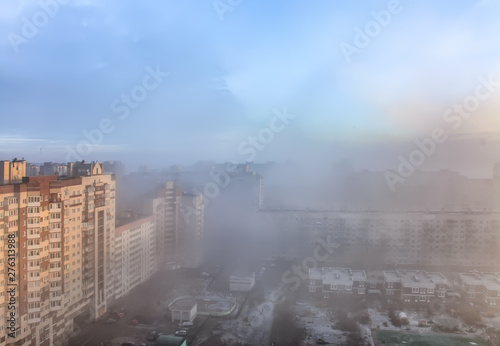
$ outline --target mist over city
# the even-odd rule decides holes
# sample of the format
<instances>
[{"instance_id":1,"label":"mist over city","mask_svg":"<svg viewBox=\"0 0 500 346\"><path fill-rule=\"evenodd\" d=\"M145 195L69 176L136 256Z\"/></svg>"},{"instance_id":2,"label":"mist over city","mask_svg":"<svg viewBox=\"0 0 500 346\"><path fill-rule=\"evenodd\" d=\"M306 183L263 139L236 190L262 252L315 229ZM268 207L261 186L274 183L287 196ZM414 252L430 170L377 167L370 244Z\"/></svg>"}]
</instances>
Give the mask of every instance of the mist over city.
<instances>
[{"instance_id":1,"label":"mist over city","mask_svg":"<svg viewBox=\"0 0 500 346\"><path fill-rule=\"evenodd\" d=\"M491 0L456 1L404 0L343 2L292 0L123 1L71 0L24 0L0 2L0 322L0 346L170 346L453 345L500 345L500 21L500 4Z\"/></svg>"}]
</instances>

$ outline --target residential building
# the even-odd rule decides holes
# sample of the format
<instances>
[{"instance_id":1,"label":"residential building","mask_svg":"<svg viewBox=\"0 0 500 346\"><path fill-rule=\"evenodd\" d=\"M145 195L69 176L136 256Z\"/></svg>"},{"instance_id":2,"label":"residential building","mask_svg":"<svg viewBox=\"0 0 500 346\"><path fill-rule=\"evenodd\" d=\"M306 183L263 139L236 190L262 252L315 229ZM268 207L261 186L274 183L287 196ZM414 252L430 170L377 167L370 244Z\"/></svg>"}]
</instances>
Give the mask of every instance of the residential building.
<instances>
[{"instance_id":1,"label":"residential building","mask_svg":"<svg viewBox=\"0 0 500 346\"><path fill-rule=\"evenodd\" d=\"M450 288L447 279L441 273L433 272L428 272L420 270L391 270L389 271L384 271L384 292L387 299L396 300L408 304L426 304L437 298L442 299L446 298L446 293Z\"/></svg>"},{"instance_id":2,"label":"residential building","mask_svg":"<svg viewBox=\"0 0 500 346\"><path fill-rule=\"evenodd\" d=\"M169 181L164 183L162 187L156 191L156 197L149 200L149 203L144 204L148 211L151 210L155 218L155 222L157 242L156 243L157 247L156 251L159 259L160 268L162 268L168 263L177 262L178 228L178 201L176 195L176 187L174 182Z\"/></svg>"},{"instance_id":3,"label":"residential building","mask_svg":"<svg viewBox=\"0 0 500 346\"><path fill-rule=\"evenodd\" d=\"M120 161L104 161L103 164L103 168L104 172L108 173L112 173L116 175L115 176L119 177L123 176L125 172L125 168L124 164Z\"/></svg>"},{"instance_id":4,"label":"residential building","mask_svg":"<svg viewBox=\"0 0 500 346\"><path fill-rule=\"evenodd\" d=\"M39 175L52 175L54 174L60 176L64 176L68 175L67 166L67 164L63 164L51 162L45 162L40 168Z\"/></svg>"},{"instance_id":5,"label":"residential building","mask_svg":"<svg viewBox=\"0 0 500 346\"><path fill-rule=\"evenodd\" d=\"M367 277L364 270L352 270L349 268L327 267L323 267L319 268L309 268L309 292L316 292L326 298L334 297L339 295L343 295L347 294L352 295L365 295L366 291L366 283Z\"/></svg>"},{"instance_id":6,"label":"residential building","mask_svg":"<svg viewBox=\"0 0 500 346\"><path fill-rule=\"evenodd\" d=\"M184 267L189 268L197 268L203 261L203 246L204 224L204 209L203 196L195 193L187 193L179 189L177 191L177 203L179 207L178 225L177 257L176 261Z\"/></svg>"},{"instance_id":7,"label":"residential building","mask_svg":"<svg viewBox=\"0 0 500 346\"><path fill-rule=\"evenodd\" d=\"M26 176L26 160L19 160L16 158L11 161L0 161L0 184L9 184L13 183L20 182L24 176Z\"/></svg>"},{"instance_id":8,"label":"residential building","mask_svg":"<svg viewBox=\"0 0 500 346\"><path fill-rule=\"evenodd\" d=\"M0 345L48 345L61 344L74 329L73 318L87 310L93 319L102 316L107 310L106 297L112 285L111 257L113 253L115 190L114 176L101 174L102 166L98 163L93 163L89 175L58 180L57 175L30 177L25 177L19 182L0 186L0 227L3 231L0 247L4 251L1 263L0 280L3 292L14 287L12 294L0 294L0 315L7 316L14 312L13 321L0 320ZM6 305L12 301L16 310L9 310Z\"/></svg>"},{"instance_id":9,"label":"residential building","mask_svg":"<svg viewBox=\"0 0 500 346\"><path fill-rule=\"evenodd\" d=\"M500 276L496 273L483 273L476 271L466 273L461 273L459 276L460 290L464 298L471 302L477 303L478 304L495 308L500 308Z\"/></svg>"},{"instance_id":10,"label":"residential building","mask_svg":"<svg viewBox=\"0 0 500 346\"><path fill-rule=\"evenodd\" d=\"M155 225L154 216L150 216L121 218L117 218L117 224L115 229L114 246L114 287L113 294L109 297L109 302L124 296L134 288L147 280L157 269L156 242Z\"/></svg>"},{"instance_id":11,"label":"residential building","mask_svg":"<svg viewBox=\"0 0 500 346\"><path fill-rule=\"evenodd\" d=\"M447 212L443 211L401 212L322 210L261 210L259 214L263 224L270 225L277 231L285 229L305 237L307 242L312 245L319 238L323 239L328 238L342 246L350 246L363 245L379 251L382 263L406 265L446 265L480 267L497 266L500 260L500 213L481 211Z\"/></svg>"},{"instance_id":12,"label":"residential building","mask_svg":"<svg viewBox=\"0 0 500 346\"><path fill-rule=\"evenodd\" d=\"M40 166L37 164L33 164L27 163L26 166L26 176L36 176L40 175Z\"/></svg>"}]
</instances>

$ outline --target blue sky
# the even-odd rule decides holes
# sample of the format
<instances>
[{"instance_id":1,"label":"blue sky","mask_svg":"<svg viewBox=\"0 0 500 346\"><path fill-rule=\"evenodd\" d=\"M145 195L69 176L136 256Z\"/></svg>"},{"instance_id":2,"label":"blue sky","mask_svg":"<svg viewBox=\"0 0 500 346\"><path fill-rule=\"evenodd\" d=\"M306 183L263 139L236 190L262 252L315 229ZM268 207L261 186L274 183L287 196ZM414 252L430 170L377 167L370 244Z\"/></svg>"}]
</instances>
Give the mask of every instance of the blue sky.
<instances>
[{"instance_id":1,"label":"blue sky","mask_svg":"<svg viewBox=\"0 0 500 346\"><path fill-rule=\"evenodd\" d=\"M400 1L398 14L392 14L388 24L348 61L340 48L342 41L353 46L357 27L362 31L373 18L371 12L387 10L391 1L331 1L281 0L275 1L243 0L220 17L211 0L155 1L62 0L54 14L29 38L23 37L23 27L43 11L42 2L5 0L0 5L0 153L3 160L18 156L36 162L65 160L69 147L74 148L86 138L81 131L97 128L102 119L111 119L114 126L84 159L122 159L136 165L160 157L164 163L187 163L198 159L243 160L238 145L267 126L275 109L286 109L297 117L260 152L255 161L292 159L310 153L342 156L339 151L350 147L360 166L374 166L373 148L380 148L377 154L384 165L395 164L395 155L416 138L427 135L440 121L444 110L472 93L480 77L496 73L499 81L500 37L500 5L493 1ZM453 133L463 142L488 137L497 140L500 90L482 103L476 116ZM148 67L170 73L122 120L111 109L112 102L142 83ZM484 159L495 151L491 148L478 156ZM369 148L370 158L365 158L364 147ZM227 4L238 1L220 1Z\"/></svg>"}]
</instances>

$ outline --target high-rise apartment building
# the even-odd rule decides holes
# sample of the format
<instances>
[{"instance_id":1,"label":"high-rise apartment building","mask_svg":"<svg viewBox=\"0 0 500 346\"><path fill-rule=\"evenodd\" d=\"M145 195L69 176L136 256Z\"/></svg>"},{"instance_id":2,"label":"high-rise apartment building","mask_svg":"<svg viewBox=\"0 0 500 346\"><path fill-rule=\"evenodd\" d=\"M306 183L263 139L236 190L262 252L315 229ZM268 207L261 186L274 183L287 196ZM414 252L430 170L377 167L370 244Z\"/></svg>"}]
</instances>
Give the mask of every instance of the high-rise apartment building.
<instances>
[{"instance_id":1,"label":"high-rise apartment building","mask_svg":"<svg viewBox=\"0 0 500 346\"><path fill-rule=\"evenodd\" d=\"M178 260L183 267L194 268L200 265L203 261L204 209L203 196L195 193L186 193L179 189L177 199L179 208L178 227L177 256Z\"/></svg>"},{"instance_id":2,"label":"high-rise apartment building","mask_svg":"<svg viewBox=\"0 0 500 346\"><path fill-rule=\"evenodd\" d=\"M118 218L115 233L114 272L114 295L108 297L111 301L124 296L137 286L149 279L157 269L156 246L156 240L154 215L138 217Z\"/></svg>"},{"instance_id":3,"label":"high-rise apartment building","mask_svg":"<svg viewBox=\"0 0 500 346\"><path fill-rule=\"evenodd\" d=\"M101 317L107 310L107 295L113 291L112 262L115 219L115 176L102 174L102 164L92 163L89 171L82 175L59 179L54 175L23 178L21 182L0 185L0 247L2 252L0 282L0 315L7 316L0 323L0 345L60 345L72 330L74 317L87 310L93 318Z\"/></svg>"},{"instance_id":4,"label":"high-rise apartment building","mask_svg":"<svg viewBox=\"0 0 500 346\"><path fill-rule=\"evenodd\" d=\"M26 162L23 158L23 160L14 159L13 161L0 161L0 184L7 184L11 183L20 182L26 174Z\"/></svg>"}]
</instances>

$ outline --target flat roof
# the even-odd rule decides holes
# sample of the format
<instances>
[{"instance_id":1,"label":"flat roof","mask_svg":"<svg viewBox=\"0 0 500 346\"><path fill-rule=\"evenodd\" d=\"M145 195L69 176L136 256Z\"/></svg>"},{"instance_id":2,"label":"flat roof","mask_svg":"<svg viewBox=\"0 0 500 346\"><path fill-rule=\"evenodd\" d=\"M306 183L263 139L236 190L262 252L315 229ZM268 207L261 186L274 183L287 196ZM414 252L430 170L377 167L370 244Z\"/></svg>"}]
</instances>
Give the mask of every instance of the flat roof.
<instances>
[{"instance_id":1,"label":"flat roof","mask_svg":"<svg viewBox=\"0 0 500 346\"><path fill-rule=\"evenodd\" d=\"M463 283L467 285L478 286L484 286L487 290L496 291L500 291L500 276L496 273L489 273L471 272L469 273L460 273L460 277Z\"/></svg>"},{"instance_id":2,"label":"flat roof","mask_svg":"<svg viewBox=\"0 0 500 346\"><path fill-rule=\"evenodd\" d=\"M420 270L394 270L390 271L384 271L384 275L386 282L399 282L405 287L415 287L430 288L434 288L436 284L446 284L447 280L441 273L433 272L428 272Z\"/></svg>"},{"instance_id":3,"label":"flat roof","mask_svg":"<svg viewBox=\"0 0 500 346\"><path fill-rule=\"evenodd\" d=\"M350 268L330 267L324 267L320 268L311 268L309 271L309 278L316 280L322 280L324 284L339 284L352 285L353 281L366 281L366 274L364 270L351 270Z\"/></svg>"},{"instance_id":4,"label":"flat roof","mask_svg":"<svg viewBox=\"0 0 500 346\"><path fill-rule=\"evenodd\" d=\"M177 302L176 302L171 306L170 307L171 310L179 310L190 311L195 307L197 307L197 303L194 301L179 301Z\"/></svg>"}]
</instances>

